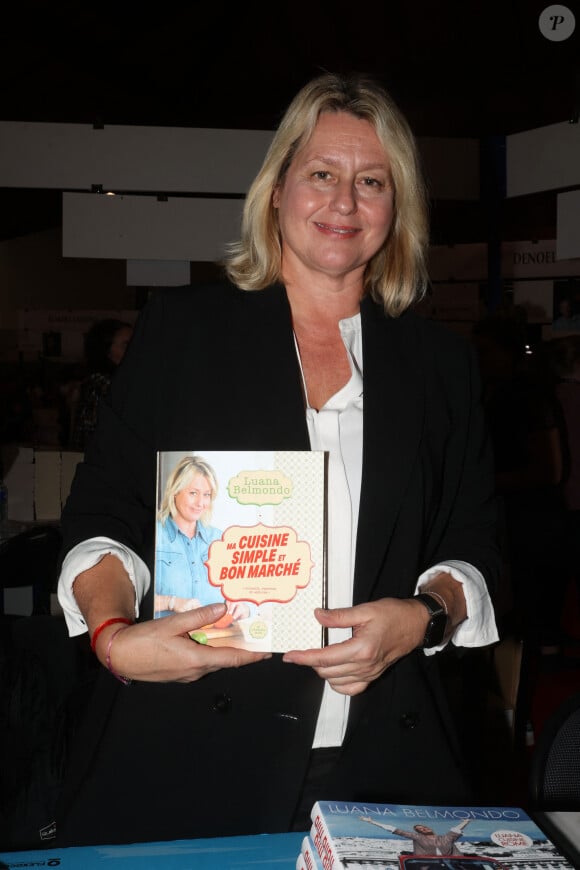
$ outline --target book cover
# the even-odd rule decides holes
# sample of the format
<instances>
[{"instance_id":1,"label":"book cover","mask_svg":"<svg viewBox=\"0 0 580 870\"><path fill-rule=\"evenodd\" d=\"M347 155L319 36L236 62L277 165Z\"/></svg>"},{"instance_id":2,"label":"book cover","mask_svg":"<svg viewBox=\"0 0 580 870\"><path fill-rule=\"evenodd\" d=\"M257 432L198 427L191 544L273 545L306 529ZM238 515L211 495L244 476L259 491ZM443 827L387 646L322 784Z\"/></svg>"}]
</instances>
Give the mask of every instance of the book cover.
<instances>
[{"instance_id":1,"label":"book cover","mask_svg":"<svg viewBox=\"0 0 580 870\"><path fill-rule=\"evenodd\" d=\"M54 867L60 870L145 870L273 870L295 870L296 854L300 851L303 832L245 835L184 840L140 842L125 844L115 844L26 850L7 852L0 847L0 870L49 870Z\"/></svg>"},{"instance_id":2,"label":"book cover","mask_svg":"<svg viewBox=\"0 0 580 870\"><path fill-rule=\"evenodd\" d=\"M296 866L296 870L323 870L323 867L321 859L310 837L308 835L303 838L300 852L297 859Z\"/></svg>"},{"instance_id":3,"label":"book cover","mask_svg":"<svg viewBox=\"0 0 580 870\"><path fill-rule=\"evenodd\" d=\"M195 642L273 652L320 647L324 645L324 632L314 615L314 609L326 605L326 454L322 451L160 451L157 455L157 516L155 541L154 618L224 600L229 610L218 622L191 633Z\"/></svg>"},{"instance_id":4,"label":"book cover","mask_svg":"<svg viewBox=\"0 0 580 870\"><path fill-rule=\"evenodd\" d=\"M517 807L463 806L439 806L319 801L313 807L310 837L321 859L324 870L364 870L375 866L384 870L527 870L532 867L536 870L572 870L572 865L554 843L524 811Z\"/></svg>"}]
</instances>

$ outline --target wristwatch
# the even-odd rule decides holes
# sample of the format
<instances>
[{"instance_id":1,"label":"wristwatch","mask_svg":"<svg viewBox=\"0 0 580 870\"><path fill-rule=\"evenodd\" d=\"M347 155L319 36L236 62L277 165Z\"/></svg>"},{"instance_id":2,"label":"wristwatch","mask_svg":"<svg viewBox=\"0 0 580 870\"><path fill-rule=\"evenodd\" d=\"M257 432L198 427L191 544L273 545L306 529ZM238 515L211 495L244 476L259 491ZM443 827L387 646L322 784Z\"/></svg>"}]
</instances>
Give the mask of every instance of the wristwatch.
<instances>
[{"instance_id":1,"label":"wristwatch","mask_svg":"<svg viewBox=\"0 0 580 870\"><path fill-rule=\"evenodd\" d=\"M426 629L424 638L420 648L424 649L439 646L442 642L446 631L448 620L448 615L445 609L439 600L433 596L427 593L421 593L414 596L414 600L420 601L426 608L430 615L430 619Z\"/></svg>"}]
</instances>

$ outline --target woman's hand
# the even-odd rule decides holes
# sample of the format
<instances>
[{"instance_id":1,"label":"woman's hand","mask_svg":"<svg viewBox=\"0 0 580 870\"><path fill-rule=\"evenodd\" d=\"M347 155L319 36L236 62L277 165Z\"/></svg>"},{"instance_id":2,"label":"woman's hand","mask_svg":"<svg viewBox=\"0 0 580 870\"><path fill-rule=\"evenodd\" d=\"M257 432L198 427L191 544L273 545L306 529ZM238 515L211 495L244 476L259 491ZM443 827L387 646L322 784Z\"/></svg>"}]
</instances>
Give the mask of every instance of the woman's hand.
<instances>
[{"instance_id":1,"label":"woman's hand","mask_svg":"<svg viewBox=\"0 0 580 870\"><path fill-rule=\"evenodd\" d=\"M152 682L193 682L210 673L225 667L239 667L270 657L269 653L258 653L230 647L213 647L196 643L189 637L189 633L214 622L224 615L226 609L224 604L215 604L193 610L135 624L119 630L117 625L109 626L99 634L96 646L96 653L101 663L105 665L108 646L111 636L118 631L110 648L110 663L115 672L131 679Z\"/></svg>"},{"instance_id":2,"label":"woman's hand","mask_svg":"<svg viewBox=\"0 0 580 870\"><path fill-rule=\"evenodd\" d=\"M352 638L317 650L290 651L284 655L284 661L311 667L338 692L351 696L361 693L389 667L402 657L421 645L429 617L427 610L421 603L410 599L386 598L348 608L339 608L332 610L316 609L315 614L321 625L330 628L352 628Z\"/></svg>"}]
</instances>

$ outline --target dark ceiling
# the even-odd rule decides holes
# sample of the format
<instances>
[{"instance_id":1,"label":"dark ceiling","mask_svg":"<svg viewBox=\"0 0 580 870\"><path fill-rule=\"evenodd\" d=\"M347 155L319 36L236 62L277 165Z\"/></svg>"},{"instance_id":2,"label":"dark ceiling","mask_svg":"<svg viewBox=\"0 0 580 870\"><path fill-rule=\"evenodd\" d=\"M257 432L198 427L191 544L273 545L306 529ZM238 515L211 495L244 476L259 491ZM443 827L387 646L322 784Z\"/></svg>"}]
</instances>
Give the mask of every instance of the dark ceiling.
<instances>
[{"instance_id":1,"label":"dark ceiling","mask_svg":"<svg viewBox=\"0 0 580 870\"><path fill-rule=\"evenodd\" d=\"M288 101L306 80L324 70L338 71L363 70L380 78L398 100L418 136L493 137L577 118L580 99L580 0L564 0L576 18L577 28L567 40L556 42L544 38L537 23L541 12L550 4L547 0L396 0L345 2L244 3L196 0L186 3L23 3L3 11L3 45L0 54L0 120L274 129ZM59 192L12 191L0 190L0 236L5 238L59 223ZM486 231L480 208L438 204L433 213L435 235L443 239L451 233L476 236ZM505 217L507 235L529 230L520 221L550 224L556 216L551 197L539 197L531 203L508 204Z\"/></svg>"}]
</instances>

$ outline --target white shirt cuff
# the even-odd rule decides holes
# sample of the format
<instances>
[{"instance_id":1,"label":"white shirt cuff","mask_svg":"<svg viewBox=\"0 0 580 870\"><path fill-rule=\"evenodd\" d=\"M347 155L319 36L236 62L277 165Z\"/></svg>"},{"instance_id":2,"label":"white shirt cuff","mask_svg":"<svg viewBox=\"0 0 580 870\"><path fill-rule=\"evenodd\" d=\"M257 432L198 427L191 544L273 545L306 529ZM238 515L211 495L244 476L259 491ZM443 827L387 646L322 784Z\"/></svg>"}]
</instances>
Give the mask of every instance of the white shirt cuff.
<instances>
[{"instance_id":1,"label":"white shirt cuff","mask_svg":"<svg viewBox=\"0 0 580 870\"><path fill-rule=\"evenodd\" d=\"M494 611L488 589L482 574L471 564L461 561L450 560L449 562L431 567L419 577L416 589L417 593L435 574L446 572L452 575L455 580L462 583L467 607L467 618L456 628L451 640L455 646L472 647L480 647L492 644L499 640ZM428 656L443 649L447 644L423 650Z\"/></svg>"},{"instance_id":2,"label":"white shirt cuff","mask_svg":"<svg viewBox=\"0 0 580 870\"><path fill-rule=\"evenodd\" d=\"M107 554L113 554L120 559L135 589L135 614L139 617L139 605L148 590L150 582L150 573L145 563L129 548L107 537L96 537L82 542L69 551L64 560L59 578L57 591L59 603L63 611L70 637L77 636L87 631L87 626L74 597L73 584L78 575L94 566Z\"/></svg>"}]
</instances>

